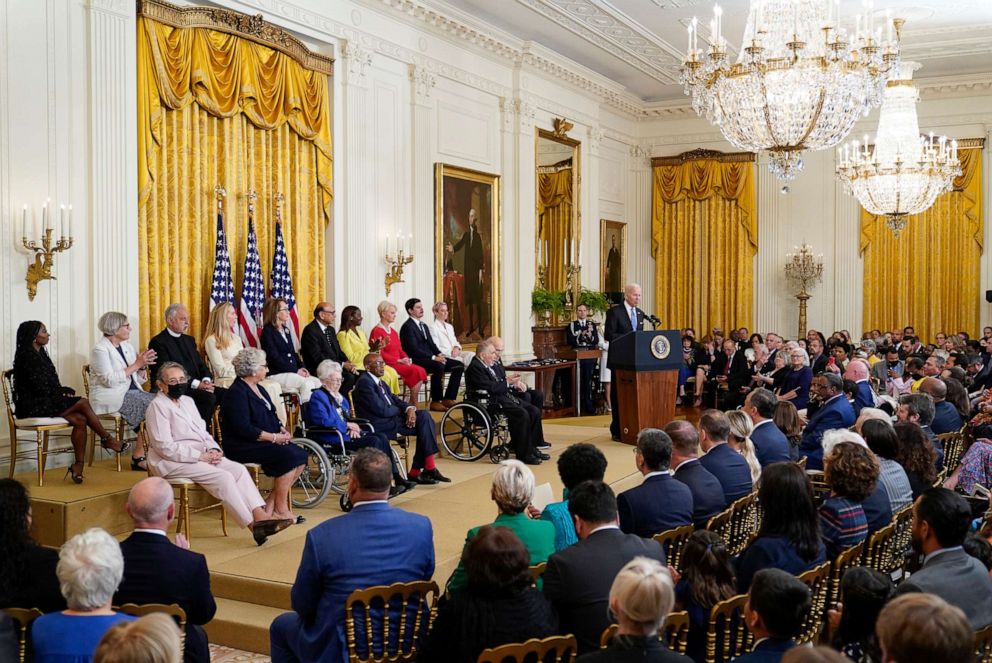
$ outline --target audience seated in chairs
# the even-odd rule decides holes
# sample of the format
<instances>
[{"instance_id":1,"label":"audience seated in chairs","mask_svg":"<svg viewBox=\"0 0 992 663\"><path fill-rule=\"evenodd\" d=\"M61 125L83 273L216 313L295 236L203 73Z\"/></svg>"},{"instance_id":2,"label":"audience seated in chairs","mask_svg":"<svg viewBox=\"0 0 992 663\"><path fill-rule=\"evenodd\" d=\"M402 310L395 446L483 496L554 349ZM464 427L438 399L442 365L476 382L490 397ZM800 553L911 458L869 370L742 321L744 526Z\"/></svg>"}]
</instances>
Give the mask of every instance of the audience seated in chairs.
<instances>
[{"instance_id":1,"label":"audience seated in chairs","mask_svg":"<svg viewBox=\"0 0 992 663\"><path fill-rule=\"evenodd\" d=\"M789 363L789 369L784 373L780 384L775 391L778 399L792 402L798 410L807 407L809 399L809 392L813 377L813 372L809 365L809 359L807 353L799 348L788 353ZM786 351L782 350L779 354L785 356Z\"/></svg>"},{"instance_id":2,"label":"audience seated in chairs","mask_svg":"<svg viewBox=\"0 0 992 663\"><path fill-rule=\"evenodd\" d=\"M16 347L13 365L13 401L17 419L42 418L64 418L72 427L71 440L75 461L69 468L67 474L77 484L82 483L88 427L98 435L104 448L120 453L129 448L129 444L118 440L106 430L87 399L75 396L73 390L62 385L53 363L46 349L50 336L45 325L38 321L25 321L20 324L16 333Z\"/></svg>"},{"instance_id":3,"label":"audience seated in chairs","mask_svg":"<svg viewBox=\"0 0 992 663\"><path fill-rule=\"evenodd\" d=\"M827 553L820 537L817 511L814 505L812 486L804 471L794 463L781 462L770 465L763 470L758 496L763 512L757 536L736 560L738 592L743 593L747 591L755 574L763 568L777 568L796 575L825 562Z\"/></svg>"},{"instance_id":4,"label":"audience seated in chairs","mask_svg":"<svg viewBox=\"0 0 992 663\"><path fill-rule=\"evenodd\" d=\"M757 457L756 450L751 438L754 427L751 417L743 411L733 410L726 413L730 429L728 440L728 445L746 460L750 471L752 485L757 484L761 471L761 465Z\"/></svg>"},{"instance_id":5,"label":"audience seated in chairs","mask_svg":"<svg viewBox=\"0 0 992 663\"><path fill-rule=\"evenodd\" d=\"M738 351L736 342L728 338L723 343L722 352L717 355L710 372L709 378L716 383L717 390L721 385L726 385L727 391L723 398L722 405L723 409L734 409L742 403L749 383L752 377L743 351Z\"/></svg>"},{"instance_id":6,"label":"audience seated in chairs","mask_svg":"<svg viewBox=\"0 0 992 663\"><path fill-rule=\"evenodd\" d=\"M856 419L853 408L842 392L843 380L839 374L826 372L815 377L812 382L811 391L821 405L813 415L809 417L799 445L799 453L807 459L807 470L822 470L823 457L822 438L826 430L848 428L854 424Z\"/></svg>"},{"instance_id":7,"label":"audience seated in chairs","mask_svg":"<svg viewBox=\"0 0 992 663\"><path fill-rule=\"evenodd\" d=\"M273 510L278 501L275 489L267 500L263 500L253 480L243 465L228 458L214 439L208 432L191 399L186 394L187 376L182 366L174 362L166 362L158 371L159 392L148 409L146 419L149 440L148 461L150 474L167 479L191 479L223 503L241 526L251 528L255 541L260 545L271 535L287 527L292 521L273 517ZM232 389L229 401L240 396L238 390ZM275 438L276 434L265 433L266 438ZM286 451L293 451L296 447L286 447ZM238 448L236 439L233 448ZM241 354L235 360L240 362ZM243 426L252 425L246 421Z\"/></svg>"},{"instance_id":8,"label":"audience seated in chairs","mask_svg":"<svg viewBox=\"0 0 992 663\"><path fill-rule=\"evenodd\" d=\"M769 568L757 572L751 584L744 610L744 617L749 630L753 634L755 643L751 652L734 660L740 663L779 663L786 652L796 646L794 639L799 633L812 603L811 593L808 586L789 573L775 568Z\"/></svg>"},{"instance_id":9,"label":"audience seated in chairs","mask_svg":"<svg viewBox=\"0 0 992 663\"><path fill-rule=\"evenodd\" d=\"M218 387L228 388L236 378L233 362L234 357L246 347L236 330L238 315L232 303L222 302L213 308L210 312L206 326L203 347L214 381ZM258 385L267 392L276 409L280 421L286 424L288 420L285 406L282 396L283 386L271 379L264 379Z\"/></svg>"},{"instance_id":10,"label":"audience seated in chairs","mask_svg":"<svg viewBox=\"0 0 992 663\"><path fill-rule=\"evenodd\" d=\"M974 656L974 633L965 615L961 609L932 594L919 593L896 597L883 608L878 618L876 630L882 654L881 663L926 663L958 661L972 661Z\"/></svg>"},{"instance_id":11,"label":"audience seated in chairs","mask_svg":"<svg viewBox=\"0 0 992 663\"><path fill-rule=\"evenodd\" d=\"M344 619L345 601L354 590L399 582L429 580L434 573L435 563L432 525L426 517L391 507L386 501L391 483L391 465L388 457L377 449L363 448L356 453L349 476L348 497L353 506L353 511L324 522L309 531L291 594L293 612L277 616L270 628L271 656L274 663L347 660ZM356 636L364 642L363 631Z\"/></svg>"},{"instance_id":12,"label":"audience seated in chairs","mask_svg":"<svg viewBox=\"0 0 992 663\"><path fill-rule=\"evenodd\" d=\"M535 482L533 472L521 462L516 460L505 460L493 475L491 497L497 506L499 513L492 525L496 527L504 527L513 531L525 545L530 555L530 566L546 562L554 549L555 530L553 526L545 521L531 519L525 510L532 501ZM447 591L453 593L459 592L465 587L467 579L465 566L463 561L455 570L447 584ZM465 547L469 545L482 526L470 528L466 536Z\"/></svg>"},{"instance_id":13,"label":"audience seated in chairs","mask_svg":"<svg viewBox=\"0 0 992 663\"><path fill-rule=\"evenodd\" d=\"M912 495L914 500L933 485L937 477L936 454L932 443L918 424L906 421L898 421L893 425L898 441L898 453L897 460L906 473L912 489Z\"/></svg>"},{"instance_id":14,"label":"audience seated in chairs","mask_svg":"<svg viewBox=\"0 0 992 663\"><path fill-rule=\"evenodd\" d=\"M686 420L675 420L666 425L664 429L672 441L671 466L674 470L674 478L687 486L691 491L693 507L693 522L697 528L703 528L711 517L722 511L728 506L722 486L717 478L699 462L700 449L698 430Z\"/></svg>"},{"instance_id":15,"label":"audience seated in chairs","mask_svg":"<svg viewBox=\"0 0 992 663\"><path fill-rule=\"evenodd\" d=\"M718 603L736 595L736 580L733 566L725 541L717 534L701 528L692 533L686 542L682 552L683 566L680 576L676 577L675 593L677 609L687 610L690 621L690 627L686 655L699 662L705 658L706 636L711 609Z\"/></svg>"},{"instance_id":16,"label":"audience seated in chairs","mask_svg":"<svg viewBox=\"0 0 992 663\"><path fill-rule=\"evenodd\" d=\"M466 370L466 389L471 393L485 391L507 419L512 446L517 459L527 464L536 465L551 457L536 449L536 442L543 437L539 411L524 400L523 393L511 386L496 370L497 353L493 341L489 338L479 343L476 349L476 354Z\"/></svg>"},{"instance_id":17,"label":"audience seated in chairs","mask_svg":"<svg viewBox=\"0 0 992 663\"><path fill-rule=\"evenodd\" d=\"M828 610L827 635L832 646L854 661L881 661L881 653L875 630L876 622L881 611L892 595L894 587L890 578L886 575L868 567L853 567L845 572L841 580L840 591L840 602Z\"/></svg>"},{"instance_id":18,"label":"audience seated in chairs","mask_svg":"<svg viewBox=\"0 0 992 663\"><path fill-rule=\"evenodd\" d=\"M213 384L213 375L197 350L197 343L193 337L185 333L189 326L189 314L187 309L182 303L173 303L166 308L164 315L167 327L149 341L149 348L156 351L156 364L151 367L152 392L158 391L157 373L166 362L175 362L181 365L189 378L189 395L193 400L201 417L208 426L211 422L215 406L223 399L224 389Z\"/></svg>"},{"instance_id":19,"label":"audience seated in chairs","mask_svg":"<svg viewBox=\"0 0 992 663\"><path fill-rule=\"evenodd\" d=\"M112 598L121 580L123 572L123 559L118 542L103 529L92 528L69 539L60 549L57 573L61 589L68 607L65 611L46 614L34 621L31 632L35 660L47 662L68 661L86 663L92 660L92 655L104 633L114 624L120 621L135 621L134 617L112 611Z\"/></svg>"},{"instance_id":20,"label":"audience seated in chairs","mask_svg":"<svg viewBox=\"0 0 992 663\"><path fill-rule=\"evenodd\" d=\"M665 566L665 555L661 543L619 531L616 497L609 486L600 481L585 481L574 488L569 497L569 510L575 522L579 542L550 556L543 578L543 591L554 607L559 619L559 634L575 634L580 653L596 651L599 647L601 634L609 625L610 591L614 576L629 562L639 556L648 557Z\"/></svg>"},{"instance_id":21,"label":"audience seated in chairs","mask_svg":"<svg viewBox=\"0 0 992 663\"><path fill-rule=\"evenodd\" d=\"M66 607L65 599L61 594L56 573L58 555L56 551L37 545L33 540L30 532L32 521L31 507L27 491L23 485L14 479L0 479L0 609L12 607L25 608L37 608L46 613L61 610Z\"/></svg>"},{"instance_id":22,"label":"audience seated in chairs","mask_svg":"<svg viewBox=\"0 0 992 663\"><path fill-rule=\"evenodd\" d=\"M405 402L392 392L383 379L386 366L378 353L368 353L364 359L365 372L359 377L352 395L357 414L371 423L377 433L383 434L390 440L396 439L397 435L416 435L416 450L408 476L419 484L432 485L451 481L436 468L435 456L438 451L435 424L428 411L418 409L415 404Z\"/></svg>"},{"instance_id":23,"label":"audience seated in chairs","mask_svg":"<svg viewBox=\"0 0 992 663\"><path fill-rule=\"evenodd\" d=\"M495 525L480 528L463 550L461 564L465 571L466 583L464 590L452 595L441 606L428 639L418 652L417 660L426 663L474 663L484 649L511 643L523 642L531 638L544 638L557 633L557 620L545 596L532 585L529 567L531 555L524 543L511 529Z\"/></svg>"},{"instance_id":24,"label":"audience seated in chairs","mask_svg":"<svg viewBox=\"0 0 992 663\"><path fill-rule=\"evenodd\" d=\"M578 538L568 504L569 495L576 486L586 480L602 481L607 467L607 460L603 452L593 445L586 443L577 443L571 445L560 454L557 461L557 469L563 484L563 501L548 504L540 514L541 519L552 523L555 528L555 552L560 551L578 542Z\"/></svg>"},{"instance_id":25,"label":"audience seated in chairs","mask_svg":"<svg viewBox=\"0 0 992 663\"><path fill-rule=\"evenodd\" d=\"M845 433L849 437L857 434L844 431L829 431L824 438L824 480L830 488L830 494L818 507L820 531L829 558L834 558L841 552L865 540L869 531L866 514L862 504L875 490L879 469L866 445L834 438L834 433ZM891 512L885 499L889 517L883 525L891 521Z\"/></svg>"},{"instance_id":26,"label":"audience seated in chairs","mask_svg":"<svg viewBox=\"0 0 992 663\"><path fill-rule=\"evenodd\" d=\"M639 661L647 663L690 663L690 658L668 650L660 640L658 635L674 605L673 581L666 568L655 559L638 556L623 566L613 581L609 593L609 605L611 613L616 616L619 628L610 645L604 650L587 653L579 657L578 663L625 663L629 661Z\"/></svg>"},{"instance_id":27,"label":"audience seated in chairs","mask_svg":"<svg viewBox=\"0 0 992 663\"><path fill-rule=\"evenodd\" d=\"M299 393L301 403L308 403L312 391L320 386L319 380L311 375L304 365L297 351L290 326L291 322L290 309L286 300L281 298L271 298L264 304L264 324L260 336L260 345L265 354L269 367L269 379L279 383L285 389Z\"/></svg>"},{"instance_id":28,"label":"audience seated in chairs","mask_svg":"<svg viewBox=\"0 0 992 663\"><path fill-rule=\"evenodd\" d=\"M619 494L617 500L620 528L623 532L649 538L658 533L692 523L693 517L693 496L689 488L669 474L673 443L670 437L661 429L645 428L638 433L635 451L635 466L644 477L642 484Z\"/></svg>"},{"instance_id":29,"label":"audience seated in chairs","mask_svg":"<svg viewBox=\"0 0 992 663\"><path fill-rule=\"evenodd\" d=\"M939 471L943 466L943 451L942 444L931 427L935 412L934 400L927 393L914 393L901 396L895 414L898 421L918 424L930 442L935 454L935 469Z\"/></svg>"},{"instance_id":30,"label":"audience seated in chairs","mask_svg":"<svg viewBox=\"0 0 992 663\"><path fill-rule=\"evenodd\" d=\"M774 462L787 461L792 459L789 441L783 432L778 428L773 420L777 402L776 396L769 390L762 388L757 388L747 394L742 411L750 417L753 425L750 438L754 447L755 455L761 467Z\"/></svg>"},{"instance_id":31,"label":"audience seated in chairs","mask_svg":"<svg viewBox=\"0 0 992 663\"><path fill-rule=\"evenodd\" d=\"M880 410L864 408L861 416L870 411L881 413L885 418L868 420L861 423L860 431L869 448L874 453L880 469L879 481L883 486L889 499L890 510L895 513L913 501L912 487L906 472L897 460L899 452L899 440L889 418Z\"/></svg>"},{"instance_id":32,"label":"audience seated in chairs","mask_svg":"<svg viewBox=\"0 0 992 663\"><path fill-rule=\"evenodd\" d=\"M869 369L867 362L859 359L855 359L850 362L845 370L844 375L845 380L850 380L854 382L856 386L855 394L852 404L856 417L860 414L861 410L866 407L875 407L875 396L868 379Z\"/></svg>"},{"instance_id":33,"label":"audience seated in chairs","mask_svg":"<svg viewBox=\"0 0 992 663\"><path fill-rule=\"evenodd\" d=\"M148 379L146 368L156 361L156 352L150 349L138 354L128 340L131 333L131 326L125 314L117 312L106 312L99 318L98 327L104 336L91 351L89 369L89 395L92 408L96 414L119 413L124 420L137 434L137 440L132 452L132 469L143 471L146 449L144 435L140 428L146 410L154 395L143 390L142 386Z\"/></svg>"},{"instance_id":34,"label":"audience seated in chairs","mask_svg":"<svg viewBox=\"0 0 992 663\"><path fill-rule=\"evenodd\" d=\"M923 566L899 586L895 593L924 592L934 594L964 611L972 629L978 630L992 623L992 580L984 565L961 548L969 528L971 519L970 507L964 498L945 488L930 488L917 499L913 508L912 545L915 552L924 556Z\"/></svg>"},{"instance_id":35,"label":"audience seated in chairs","mask_svg":"<svg viewBox=\"0 0 992 663\"><path fill-rule=\"evenodd\" d=\"M416 366L423 368L430 377L430 411L443 412L455 404L466 364L461 361L446 357L434 342L427 324L423 322L424 310L421 300L412 298L406 301L405 307L409 317L400 329L400 341L403 349ZM450 374L447 386L443 386L445 373Z\"/></svg>"},{"instance_id":36,"label":"audience seated in chairs","mask_svg":"<svg viewBox=\"0 0 992 663\"><path fill-rule=\"evenodd\" d=\"M358 367L359 372L355 382L364 369L364 358L371 352L377 352L385 343L385 339L381 338L374 343L370 343L361 327L363 319L361 309L356 306L346 306L343 310L341 316L341 327L337 334L337 339L349 362ZM391 366L385 366L382 379L394 394L400 394L401 389L399 375Z\"/></svg>"},{"instance_id":37,"label":"audience seated in chairs","mask_svg":"<svg viewBox=\"0 0 992 663\"><path fill-rule=\"evenodd\" d=\"M389 439L384 434L363 429L356 423L350 421L351 407L347 399L340 391L345 371L339 363L329 360L324 360L317 366L316 373L323 387L313 392L308 407L304 408L304 417L307 424L309 436L325 445L339 445L340 439L335 435L312 429L332 429L338 431L343 438L345 451L356 451L361 448L370 447L378 449L392 459L393 486L390 490L391 498L415 487L416 482L406 480L393 456Z\"/></svg>"},{"instance_id":38,"label":"audience seated in chairs","mask_svg":"<svg viewBox=\"0 0 992 663\"><path fill-rule=\"evenodd\" d=\"M342 348L337 337L337 332L334 327L336 312L334 305L328 302L320 302L314 309L314 319L305 326L301 334L301 353L305 368L312 374L316 375L318 367L322 361L328 360L339 363L343 367L342 376L341 392L346 398L353 388L362 365L360 361L352 362Z\"/></svg>"},{"instance_id":39,"label":"audience seated in chairs","mask_svg":"<svg viewBox=\"0 0 992 663\"><path fill-rule=\"evenodd\" d=\"M803 423L795 406L791 402L781 401L776 403L772 417L773 422L786 438L789 444L789 452L790 460L798 461L800 457L799 447L802 437Z\"/></svg>"},{"instance_id":40,"label":"audience seated in chairs","mask_svg":"<svg viewBox=\"0 0 992 663\"><path fill-rule=\"evenodd\" d=\"M189 544L181 534L177 534L175 545L170 541L166 534L175 517L175 505L172 487L162 478L150 477L137 483L130 491L126 509L134 524L134 531L120 545L124 561L124 575L114 597L114 605L155 603L180 605L186 615L186 633L184 662L189 663L210 663L210 657L207 635L203 627L215 616L216 604L210 588L210 578L205 556L189 550Z\"/></svg>"},{"instance_id":41,"label":"audience seated in chairs","mask_svg":"<svg viewBox=\"0 0 992 663\"><path fill-rule=\"evenodd\" d=\"M93 663L179 663L182 659L180 652L181 643L179 630L171 616L159 613L144 616L132 622L120 622L110 627L100 641L93 655ZM187 652L190 645L187 638Z\"/></svg>"},{"instance_id":42,"label":"audience seated in chairs","mask_svg":"<svg viewBox=\"0 0 992 663\"><path fill-rule=\"evenodd\" d=\"M395 304L384 300L377 307L379 322L372 330L369 337L370 344L378 345L378 351L385 363L396 371L410 391L412 401L416 404L419 399L420 388L426 379L426 370L416 365L403 349L398 333L391 327L396 318L397 308Z\"/></svg>"},{"instance_id":43,"label":"audience seated in chairs","mask_svg":"<svg viewBox=\"0 0 992 663\"><path fill-rule=\"evenodd\" d=\"M716 477L722 486L727 505L751 492L753 487L750 468L748 462L728 444L730 425L726 414L717 410L708 410L701 415L698 426L700 446L703 452L698 462Z\"/></svg>"}]
</instances>

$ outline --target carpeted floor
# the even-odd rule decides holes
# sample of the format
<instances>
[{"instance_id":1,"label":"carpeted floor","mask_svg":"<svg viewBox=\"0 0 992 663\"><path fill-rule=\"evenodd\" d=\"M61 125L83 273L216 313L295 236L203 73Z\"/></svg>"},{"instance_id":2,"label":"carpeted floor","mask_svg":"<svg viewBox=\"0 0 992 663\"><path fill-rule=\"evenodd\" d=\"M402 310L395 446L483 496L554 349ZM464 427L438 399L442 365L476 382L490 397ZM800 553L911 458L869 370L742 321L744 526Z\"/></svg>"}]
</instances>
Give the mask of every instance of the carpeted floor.
<instances>
[{"instance_id":1,"label":"carpeted floor","mask_svg":"<svg viewBox=\"0 0 992 663\"><path fill-rule=\"evenodd\" d=\"M267 655L243 651L215 644L210 644L209 648L210 652L210 659L212 663L271 663L271 658Z\"/></svg>"}]
</instances>

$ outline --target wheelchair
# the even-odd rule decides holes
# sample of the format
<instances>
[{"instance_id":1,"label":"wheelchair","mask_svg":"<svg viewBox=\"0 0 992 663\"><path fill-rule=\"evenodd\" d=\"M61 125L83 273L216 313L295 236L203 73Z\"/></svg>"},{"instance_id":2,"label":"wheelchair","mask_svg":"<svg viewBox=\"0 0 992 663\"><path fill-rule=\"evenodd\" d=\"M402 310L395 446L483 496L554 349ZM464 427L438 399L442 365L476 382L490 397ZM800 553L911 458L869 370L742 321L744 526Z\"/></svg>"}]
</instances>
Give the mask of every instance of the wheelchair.
<instances>
[{"instance_id":1,"label":"wheelchair","mask_svg":"<svg viewBox=\"0 0 992 663\"><path fill-rule=\"evenodd\" d=\"M442 446L451 457L464 461L474 461L488 453L492 463L497 463L510 458L510 435L507 417L496 402L492 400L486 391L466 391L466 400L456 404L447 410L442 417L440 423Z\"/></svg>"}]
</instances>

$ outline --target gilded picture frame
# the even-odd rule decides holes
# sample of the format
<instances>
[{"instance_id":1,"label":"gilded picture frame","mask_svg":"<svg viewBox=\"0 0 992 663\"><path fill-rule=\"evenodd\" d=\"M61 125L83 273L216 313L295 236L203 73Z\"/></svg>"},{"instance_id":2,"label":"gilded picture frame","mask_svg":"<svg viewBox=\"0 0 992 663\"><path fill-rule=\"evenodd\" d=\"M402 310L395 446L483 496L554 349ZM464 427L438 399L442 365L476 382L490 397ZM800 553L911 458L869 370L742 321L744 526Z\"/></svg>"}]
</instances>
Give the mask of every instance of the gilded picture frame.
<instances>
[{"instance_id":1,"label":"gilded picture frame","mask_svg":"<svg viewBox=\"0 0 992 663\"><path fill-rule=\"evenodd\" d=\"M464 347L470 347L486 337L500 334L500 257L501 199L500 176L441 163L435 164L435 300L448 303L448 322L453 326L459 343Z\"/></svg>"},{"instance_id":2,"label":"gilded picture frame","mask_svg":"<svg viewBox=\"0 0 992 663\"><path fill-rule=\"evenodd\" d=\"M627 279L627 222L601 219L600 228L600 290L605 293L622 292Z\"/></svg>"}]
</instances>

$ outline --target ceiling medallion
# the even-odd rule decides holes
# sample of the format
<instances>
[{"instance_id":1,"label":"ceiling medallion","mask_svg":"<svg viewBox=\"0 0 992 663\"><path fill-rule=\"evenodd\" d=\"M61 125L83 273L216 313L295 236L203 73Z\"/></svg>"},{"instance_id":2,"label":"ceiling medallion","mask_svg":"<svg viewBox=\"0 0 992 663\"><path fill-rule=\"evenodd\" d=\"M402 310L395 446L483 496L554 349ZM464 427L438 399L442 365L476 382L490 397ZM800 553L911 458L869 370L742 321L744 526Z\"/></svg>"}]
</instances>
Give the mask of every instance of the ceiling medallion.
<instances>
[{"instance_id":1,"label":"ceiling medallion","mask_svg":"<svg viewBox=\"0 0 992 663\"><path fill-rule=\"evenodd\" d=\"M901 20L887 17L882 22L873 15L871 0L864 0L864 13L843 25L832 0L751 0L740 51L735 63L728 60L728 44L722 33L722 7L715 5L708 38L700 42L697 18L693 18L688 28L688 50L681 69L681 81L695 111L717 125L726 139L740 149L770 152L770 170L782 180L791 180L803 169L803 152L835 146L849 134L858 119L879 104L888 72L898 63Z\"/></svg>"},{"instance_id":2,"label":"ceiling medallion","mask_svg":"<svg viewBox=\"0 0 992 663\"><path fill-rule=\"evenodd\" d=\"M867 134L862 144L857 141L838 149L836 173L848 192L856 197L864 209L872 214L886 217L886 223L896 236L905 228L907 216L920 213L931 207L941 193L951 190L954 178L961 175L957 141L942 136L938 138L920 136L916 106L918 91L912 80L913 72L921 66L914 62L902 62L893 72L884 92L875 143L870 146Z\"/></svg>"}]
</instances>

